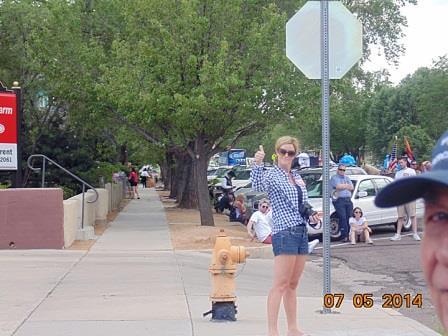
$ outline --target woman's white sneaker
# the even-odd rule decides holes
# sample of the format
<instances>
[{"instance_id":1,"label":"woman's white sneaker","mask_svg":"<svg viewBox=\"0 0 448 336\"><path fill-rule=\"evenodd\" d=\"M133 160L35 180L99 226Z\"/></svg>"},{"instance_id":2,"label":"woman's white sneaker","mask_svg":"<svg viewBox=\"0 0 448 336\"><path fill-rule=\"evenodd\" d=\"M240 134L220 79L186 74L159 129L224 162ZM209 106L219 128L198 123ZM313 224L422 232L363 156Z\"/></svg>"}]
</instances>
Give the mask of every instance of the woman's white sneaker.
<instances>
[{"instance_id":1,"label":"woman's white sneaker","mask_svg":"<svg viewBox=\"0 0 448 336\"><path fill-rule=\"evenodd\" d=\"M401 240L401 235L399 234L395 234L394 236L389 239L392 241L396 241Z\"/></svg>"},{"instance_id":2,"label":"woman's white sneaker","mask_svg":"<svg viewBox=\"0 0 448 336\"><path fill-rule=\"evenodd\" d=\"M316 246L318 245L319 241L320 240L316 239L308 243L308 253L311 254Z\"/></svg>"},{"instance_id":3,"label":"woman's white sneaker","mask_svg":"<svg viewBox=\"0 0 448 336\"><path fill-rule=\"evenodd\" d=\"M421 239L419 235L417 234L419 233L414 233L413 235L413 239L417 241L421 241Z\"/></svg>"}]
</instances>

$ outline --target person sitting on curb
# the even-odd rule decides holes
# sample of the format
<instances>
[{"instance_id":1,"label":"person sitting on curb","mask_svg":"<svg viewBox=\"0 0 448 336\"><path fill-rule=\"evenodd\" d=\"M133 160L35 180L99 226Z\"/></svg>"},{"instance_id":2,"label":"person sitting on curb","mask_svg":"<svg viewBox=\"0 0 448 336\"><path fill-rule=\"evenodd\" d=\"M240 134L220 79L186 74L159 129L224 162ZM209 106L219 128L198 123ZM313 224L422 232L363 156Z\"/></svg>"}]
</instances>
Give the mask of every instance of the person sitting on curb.
<instances>
[{"instance_id":1,"label":"person sitting on curb","mask_svg":"<svg viewBox=\"0 0 448 336\"><path fill-rule=\"evenodd\" d=\"M267 199L262 199L259 203L258 210L252 214L248 223L247 227L247 231L252 240L255 239L265 244L272 244L272 227L271 220L272 222L271 212L269 207L269 203Z\"/></svg>"},{"instance_id":2,"label":"person sitting on curb","mask_svg":"<svg viewBox=\"0 0 448 336\"><path fill-rule=\"evenodd\" d=\"M447 298L448 286L448 173L448 129L438 141L432 153L432 165L431 170L418 175L394 181L381 190L375 198L375 204L379 207L391 207L406 204L422 197L425 203L424 226L424 233L420 251L421 255L421 262L426 282L431 295L432 301L438 316L444 327L448 332L448 302Z\"/></svg>"},{"instance_id":3,"label":"person sitting on curb","mask_svg":"<svg viewBox=\"0 0 448 336\"><path fill-rule=\"evenodd\" d=\"M269 205L269 201L265 198L261 200L260 199L258 207L259 210L253 213L247 225L247 231L252 240L256 239L260 242L264 244L272 244L272 212ZM316 239L308 243L308 252L310 255L320 240Z\"/></svg>"},{"instance_id":4,"label":"person sitting on curb","mask_svg":"<svg viewBox=\"0 0 448 336\"><path fill-rule=\"evenodd\" d=\"M230 214L230 221L237 221L245 225L247 224L247 218L246 211L247 213L246 207L244 203L244 195L240 194L236 196L235 201L233 204Z\"/></svg>"},{"instance_id":5,"label":"person sitting on curb","mask_svg":"<svg viewBox=\"0 0 448 336\"><path fill-rule=\"evenodd\" d=\"M356 243L357 236L362 236L361 239L369 244L373 244L373 242L370 238L371 229L369 228L368 223L366 219L363 215L362 209L356 206L353 211L353 216L349 219L350 229L350 241L352 245L355 245Z\"/></svg>"}]
</instances>

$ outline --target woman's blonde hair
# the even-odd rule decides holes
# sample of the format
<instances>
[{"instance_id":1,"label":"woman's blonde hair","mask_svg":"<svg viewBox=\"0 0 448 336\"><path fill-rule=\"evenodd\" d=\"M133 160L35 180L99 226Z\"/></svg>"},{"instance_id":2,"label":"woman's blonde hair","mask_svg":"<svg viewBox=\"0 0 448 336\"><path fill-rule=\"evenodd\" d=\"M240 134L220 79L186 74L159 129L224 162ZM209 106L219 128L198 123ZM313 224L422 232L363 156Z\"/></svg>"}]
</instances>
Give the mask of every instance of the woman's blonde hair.
<instances>
[{"instance_id":1,"label":"woman's blonde hair","mask_svg":"<svg viewBox=\"0 0 448 336\"><path fill-rule=\"evenodd\" d=\"M275 151L277 152L282 145L287 144L292 144L294 147L296 154L299 150L299 142L297 138L289 136L283 136L279 138L278 138L275 144Z\"/></svg>"}]
</instances>

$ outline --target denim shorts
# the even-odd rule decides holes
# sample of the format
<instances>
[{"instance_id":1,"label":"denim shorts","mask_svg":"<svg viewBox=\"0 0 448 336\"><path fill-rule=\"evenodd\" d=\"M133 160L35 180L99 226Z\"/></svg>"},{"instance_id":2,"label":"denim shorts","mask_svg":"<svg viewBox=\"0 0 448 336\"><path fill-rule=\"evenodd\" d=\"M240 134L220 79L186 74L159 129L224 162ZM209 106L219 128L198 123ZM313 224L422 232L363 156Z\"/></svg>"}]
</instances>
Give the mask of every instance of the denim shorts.
<instances>
[{"instance_id":1,"label":"denim shorts","mask_svg":"<svg viewBox=\"0 0 448 336\"><path fill-rule=\"evenodd\" d=\"M304 225L297 225L278 232L272 236L272 244L273 248L274 256L283 255L308 255L308 238L307 227Z\"/></svg>"}]
</instances>

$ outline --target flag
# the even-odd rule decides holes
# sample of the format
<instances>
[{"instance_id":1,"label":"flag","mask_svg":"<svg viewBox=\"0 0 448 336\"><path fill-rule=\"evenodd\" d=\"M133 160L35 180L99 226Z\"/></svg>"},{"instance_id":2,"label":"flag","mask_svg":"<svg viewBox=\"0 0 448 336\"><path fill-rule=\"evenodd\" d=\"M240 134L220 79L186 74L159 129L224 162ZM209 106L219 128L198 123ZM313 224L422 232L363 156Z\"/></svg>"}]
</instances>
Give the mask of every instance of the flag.
<instances>
[{"instance_id":1,"label":"flag","mask_svg":"<svg viewBox=\"0 0 448 336\"><path fill-rule=\"evenodd\" d=\"M411 148L410 144L406 136L404 136L404 138L405 150L410 161L415 160L414 155Z\"/></svg>"},{"instance_id":2,"label":"flag","mask_svg":"<svg viewBox=\"0 0 448 336\"><path fill-rule=\"evenodd\" d=\"M388 168L392 171L396 167L397 159L397 145L395 141L392 146L392 150L389 162L389 166Z\"/></svg>"},{"instance_id":3,"label":"flag","mask_svg":"<svg viewBox=\"0 0 448 336\"><path fill-rule=\"evenodd\" d=\"M397 149L397 145L395 142L392 146L392 150L391 154L390 161L394 161L396 159Z\"/></svg>"}]
</instances>

